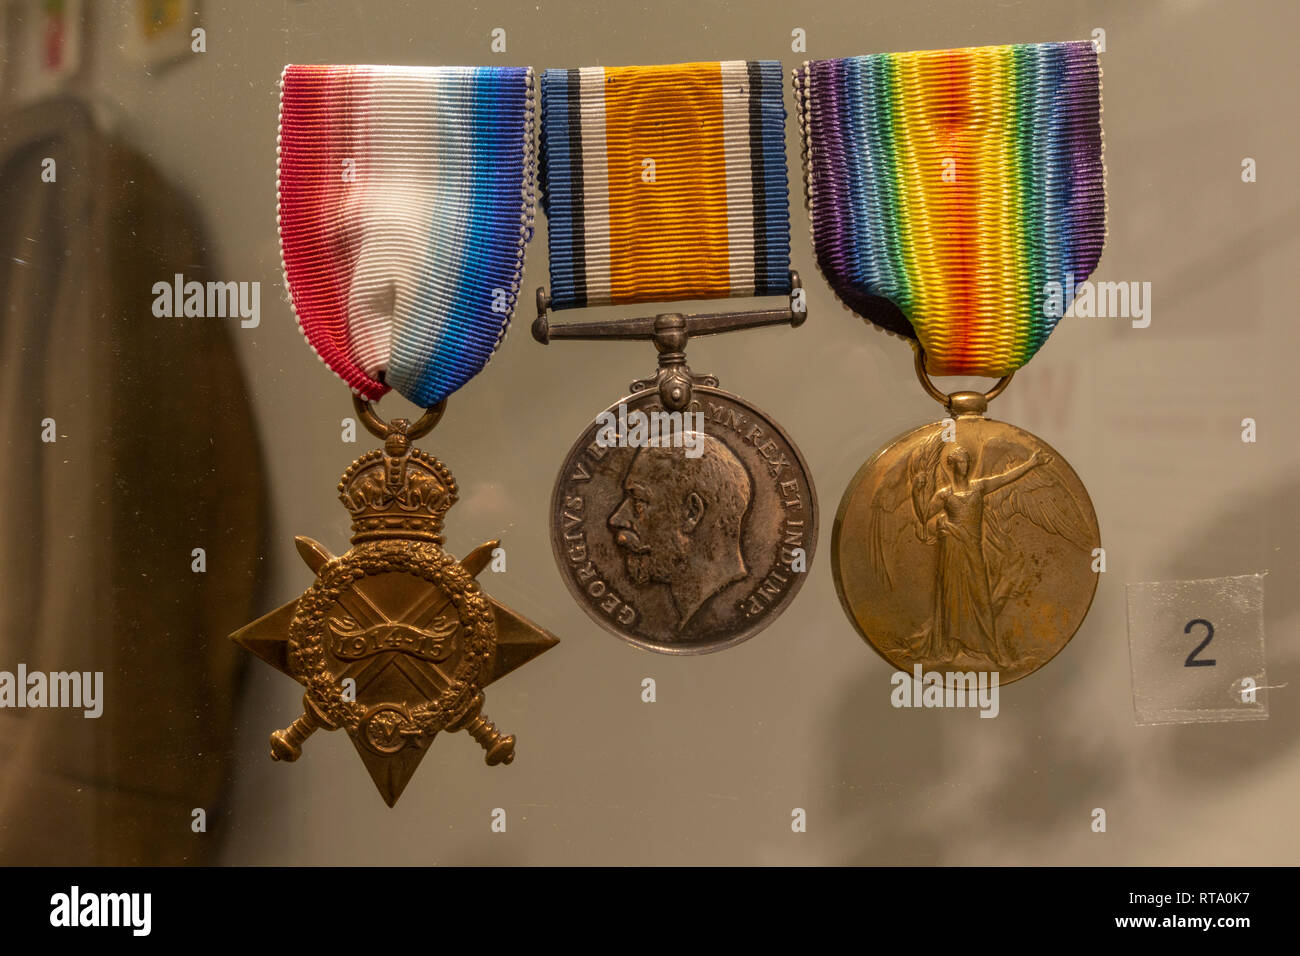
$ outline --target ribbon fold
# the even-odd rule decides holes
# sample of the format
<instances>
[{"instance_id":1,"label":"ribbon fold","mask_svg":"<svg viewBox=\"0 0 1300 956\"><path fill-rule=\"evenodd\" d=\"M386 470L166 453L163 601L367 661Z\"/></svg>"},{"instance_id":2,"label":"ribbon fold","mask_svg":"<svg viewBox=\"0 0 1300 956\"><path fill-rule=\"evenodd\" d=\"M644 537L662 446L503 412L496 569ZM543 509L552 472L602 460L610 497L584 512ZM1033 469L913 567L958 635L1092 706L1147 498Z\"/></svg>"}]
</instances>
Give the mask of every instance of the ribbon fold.
<instances>
[{"instance_id":1,"label":"ribbon fold","mask_svg":"<svg viewBox=\"0 0 1300 956\"><path fill-rule=\"evenodd\" d=\"M1024 365L1044 343L1068 307L1075 286L1092 274L1103 248L1106 224L1099 67L1095 49L1086 41L885 54L809 62L793 73L803 144L806 195L818 265L845 305L891 332L921 341L931 373L1001 377Z\"/></svg>"},{"instance_id":2,"label":"ribbon fold","mask_svg":"<svg viewBox=\"0 0 1300 956\"><path fill-rule=\"evenodd\" d=\"M277 166L278 223L285 279L302 332L319 357L361 397L375 401L392 388L422 407L430 407L466 383L486 365L505 335L519 292L526 245L532 234L534 211L534 98L532 69L485 67L289 66L282 73Z\"/></svg>"}]
</instances>

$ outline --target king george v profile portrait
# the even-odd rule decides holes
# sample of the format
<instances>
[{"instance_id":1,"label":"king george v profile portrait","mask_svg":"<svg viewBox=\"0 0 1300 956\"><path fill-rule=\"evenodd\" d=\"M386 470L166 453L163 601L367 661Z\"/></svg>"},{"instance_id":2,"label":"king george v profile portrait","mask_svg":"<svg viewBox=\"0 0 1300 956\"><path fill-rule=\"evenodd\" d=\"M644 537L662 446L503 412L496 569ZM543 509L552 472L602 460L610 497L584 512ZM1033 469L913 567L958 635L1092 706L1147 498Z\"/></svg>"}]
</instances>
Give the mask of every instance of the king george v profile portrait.
<instances>
[{"instance_id":1,"label":"king george v profile portrait","mask_svg":"<svg viewBox=\"0 0 1300 956\"><path fill-rule=\"evenodd\" d=\"M741 548L742 532L752 499L752 481L740 459L725 444L710 435L698 434L702 450L698 457L689 457L683 448L653 443L636 451L623 482L624 497L608 521L624 554L628 573L634 585L667 584L678 615L678 630L682 629L711 598L728 585L744 578L748 574Z\"/></svg>"}]
</instances>

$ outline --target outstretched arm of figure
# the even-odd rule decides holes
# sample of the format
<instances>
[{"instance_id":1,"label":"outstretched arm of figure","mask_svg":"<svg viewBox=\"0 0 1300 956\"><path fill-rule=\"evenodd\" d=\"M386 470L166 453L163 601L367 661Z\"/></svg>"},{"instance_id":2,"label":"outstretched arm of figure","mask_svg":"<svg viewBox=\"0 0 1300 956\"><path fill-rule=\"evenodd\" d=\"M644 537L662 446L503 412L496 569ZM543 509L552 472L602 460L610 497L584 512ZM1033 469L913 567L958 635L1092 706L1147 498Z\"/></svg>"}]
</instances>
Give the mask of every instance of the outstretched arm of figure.
<instances>
[{"instance_id":1,"label":"outstretched arm of figure","mask_svg":"<svg viewBox=\"0 0 1300 956\"><path fill-rule=\"evenodd\" d=\"M1050 455L1045 454L1040 450L1036 449L1026 461L997 475L993 475L978 479L971 483L977 487L984 493L988 494L1014 482L1035 468L1050 463L1052 459Z\"/></svg>"}]
</instances>

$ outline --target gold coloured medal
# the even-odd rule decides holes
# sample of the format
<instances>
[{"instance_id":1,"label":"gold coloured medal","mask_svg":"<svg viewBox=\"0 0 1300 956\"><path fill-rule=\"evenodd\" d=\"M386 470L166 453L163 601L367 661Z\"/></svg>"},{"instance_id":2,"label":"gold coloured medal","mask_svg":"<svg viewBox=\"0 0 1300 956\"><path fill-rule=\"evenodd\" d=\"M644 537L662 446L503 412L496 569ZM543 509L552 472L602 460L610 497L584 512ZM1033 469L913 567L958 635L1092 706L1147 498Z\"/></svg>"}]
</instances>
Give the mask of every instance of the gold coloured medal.
<instances>
[{"instance_id":1,"label":"gold coloured medal","mask_svg":"<svg viewBox=\"0 0 1300 956\"><path fill-rule=\"evenodd\" d=\"M351 463L338 485L339 498L352 516L351 549L337 558L312 538L297 537L298 550L317 579L301 597L233 634L234 640L305 687L303 715L270 738L275 760L296 761L306 738L318 729L345 729L388 805L395 804L438 732L463 730L483 747L488 765L510 764L516 739L500 733L482 712L485 687L557 643L557 639L486 596L476 580L499 544L490 541L459 561L443 550L443 519L458 497L457 482L440 460L412 446L441 420L448 396L483 369L505 336L517 295L534 216L533 75L530 68L290 65L282 72L277 161L277 219L287 287L304 337L319 358L350 387L360 421L385 444ZM392 389L426 411L417 422L379 420L371 404ZM357 173L339 180L339 157Z\"/></svg>"},{"instance_id":2,"label":"gold coloured medal","mask_svg":"<svg viewBox=\"0 0 1300 956\"><path fill-rule=\"evenodd\" d=\"M1075 472L1053 448L1023 429L985 417L988 401L1004 388L1009 376L987 395L976 392L939 393L925 376L923 354L917 349L917 371L930 394L942 401L952 417L908 431L875 454L855 475L841 501L832 531L832 568L842 606L862 636L890 663L904 671L997 672L1001 683L1009 683L1041 667L1065 646L1084 619L1098 583L1092 567L1100 536L1091 500Z\"/></svg>"},{"instance_id":3,"label":"gold coloured medal","mask_svg":"<svg viewBox=\"0 0 1300 956\"><path fill-rule=\"evenodd\" d=\"M861 468L842 499L833 531L832 558L839 599L858 630L887 660L902 670L940 672L950 687L986 671L1006 684L1050 661L1077 631L1090 605L1104 561L1093 507L1079 479L1060 454L1026 431L985 417L989 402L1042 347L1068 310L1077 284L1095 269L1105 241L1105 173L1103 161L1098 51L1087 40L881 54L807 62L793 76L803 143L805 190L818 265L843 304L878 327L912 342L918 379L951 417L900 436ZM992 391L942 393L929 374L997 377Z\"/></svg>"},{"instance_id":4,"label":"gold coloured medal","mask_svg":"<svg viewBox=\"0 0 1300 956\"><path fill-rule=\"evenodd\" d=\"M354 461L339 481L339 498L352 515L352 547L339 558L308 537L296 537L299 552L317 578L301 597L231 635L239 644L305 687L304 713L286 729L271 734L271 758L286 761L298 760L304 740L317 729L345 729L388 805L394 805L438 732L464 730L483 747L488 765L509 764L515 757L515 737L502 735L482 712L485 687L558 643L558 639L485 595L476 580L500 542L487 542L460 561L443 551L443 517L459 496L455 478L441 462L410 444L438 423L445 401L412 425L402 419L382 424L368 403L355 399L362 422L386 444Z\"/></svg>"}]
</instances>

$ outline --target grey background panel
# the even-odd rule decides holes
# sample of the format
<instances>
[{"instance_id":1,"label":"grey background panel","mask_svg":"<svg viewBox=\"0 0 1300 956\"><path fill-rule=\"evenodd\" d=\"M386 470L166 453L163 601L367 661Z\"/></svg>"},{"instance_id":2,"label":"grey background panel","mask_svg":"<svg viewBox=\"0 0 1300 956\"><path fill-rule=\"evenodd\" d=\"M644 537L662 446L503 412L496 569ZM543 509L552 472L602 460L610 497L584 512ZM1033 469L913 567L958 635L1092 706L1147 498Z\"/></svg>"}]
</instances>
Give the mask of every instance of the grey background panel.
<instances>
[{"instance_id":1,"label":"grey background panel","mask_svg":"<svg viewBox=\"0 0 1300 956\"><path fill-rule=\"evenodd\" d=\"M1151 326L1137 330L1125 319L1069 318L991 411L1040 435L1067 457L1092 493L1109 562L1091 612L1073 642L1040 673L1003 690L1000 716L891 708L890 668L859 639L835 599L828 552L835 505L856 468L887 439L941 414L915 383L909 349L842 309L816 271L808 239L793 113L788 126L795 264L808 286L808 323L694 342L690 365L769 412L797 442L812 469L824 513L810 578L785 615L755 639L720 654L680 660L636 651L604 632L569 599L547 542L547 504L563 453L591 418L655 366L648 343L535 343L528 334L532 289L547 282L544 217L530 249L517 323L487 370L451 399L445 420L422 445L450 465L465 491L448 518L448 549L457 555L500 535L509 571L483 577L493 596L562 637L561 646L488 689L489 714L520 742L514 766L489 769L464 735L439 736L396 809L386 810L345 737L318 734L294 767L269 761L265 736L297 715L300 691L282 675L257 666L241 707L232 799L212 825L228 863L511 863L620 864L1015 863L1228 864L1300 862L1300 831L1279 825L1300 785L1295 694L1300 460L1288 402L1299 337L1293 284L1297 254L1296 6L1285 2L895 3L430 3L312 1L265 4L204 3L208 50L152 77L120 56L109 25L97 23L82 89L202 207L220 279L263 282L261 326L233 330L265 446L272 493L271 609L310 584L292 538L306 533L341 551L348 521L333 492L338 475L368 444L339 441L349 393L304 347L281 283L275 223L274 165L278 78L284 63L527 64L541 68L779 57L787 71L805 58L1107 35L1102 64L1110 234L1095 280L1151 282ZM1270 719L1240 724L1140 727L1133 723L1124 583L1264 572ZM1242 157L1258 160L1258 183L1241 182ZM492 28L506 28L507 53L490 52ZM1258 421L1258 442L1241 442L1242 418ZM792 29L807 30L807 54L791 52ZM807 833L791 832L792 809L807 810ZM507 810L507 832L490 831L492 809ZM644 677L657 680L657 703L641 702ZM1095 807L1107 810L1108 832L1090 830ZM393 396L380 411L410 408Z\"/></svg>"}]
</instances>

